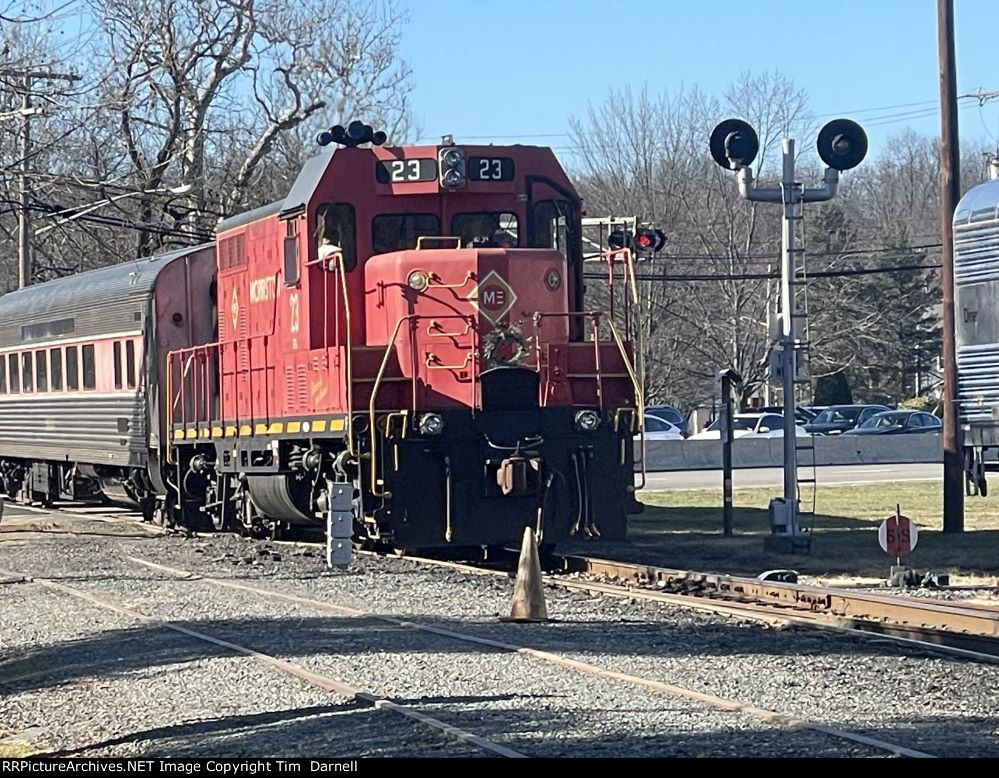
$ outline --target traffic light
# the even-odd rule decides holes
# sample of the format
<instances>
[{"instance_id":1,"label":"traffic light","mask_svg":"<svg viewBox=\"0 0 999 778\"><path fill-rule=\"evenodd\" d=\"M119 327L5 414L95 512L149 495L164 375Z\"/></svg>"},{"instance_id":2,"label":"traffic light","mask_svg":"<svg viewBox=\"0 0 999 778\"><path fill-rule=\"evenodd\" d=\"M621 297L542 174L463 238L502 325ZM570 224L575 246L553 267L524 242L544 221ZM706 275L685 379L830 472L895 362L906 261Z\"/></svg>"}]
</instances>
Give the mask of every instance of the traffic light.
<instances>
[{"instance_id":1,"label":"traffic light","mask_svg":"<svg viewBox=\"0 0 999 778\"><path fill-rule=\"evenodd\" d=\"M667 238L662 230L651 228L638 228L634 237L634 249L635 253L638 258L649 258L662 250L666 246Z\"/></svg>"},{"instance_id":2,"label":"traffic light","mask_svg":"<svg viewBox=\"0 0 999 778\"><path fill-rule=\"evenodd\" d=\"M615 230L608 235L608 244L611 249L617 251L628 249L634 251L635 247L634 237L630 232L623 230Z\"/></svg>"}]
</instances>

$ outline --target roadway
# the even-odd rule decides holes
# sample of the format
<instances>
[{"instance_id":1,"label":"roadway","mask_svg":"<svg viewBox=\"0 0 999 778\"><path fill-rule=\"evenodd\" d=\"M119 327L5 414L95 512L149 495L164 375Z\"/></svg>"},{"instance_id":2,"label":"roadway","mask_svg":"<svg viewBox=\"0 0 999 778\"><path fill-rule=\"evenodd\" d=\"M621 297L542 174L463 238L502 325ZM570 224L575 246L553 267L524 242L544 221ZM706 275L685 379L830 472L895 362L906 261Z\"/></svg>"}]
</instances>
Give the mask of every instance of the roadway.
<instances>
[{"instance_id":1,"label":"roadway","mask_svg":"<svg viewBox=\"0 0 999 778\"><path fill-rule=\"evenodd\" d=\"M888 464L825 466L815 468L818 485L856 485L908 481L939 481L942 477L942 465L937 463L919 463L915 464ZM721 488L722 470L696 470L648 473L646 489L654 490L708 489ZM733 484L735 488L746 487L780 487L783 483L783 470L779 468L754 468L733 470ZM801 468L802 477L811 477L810 469Z\"/></svg>"}]
</instances>

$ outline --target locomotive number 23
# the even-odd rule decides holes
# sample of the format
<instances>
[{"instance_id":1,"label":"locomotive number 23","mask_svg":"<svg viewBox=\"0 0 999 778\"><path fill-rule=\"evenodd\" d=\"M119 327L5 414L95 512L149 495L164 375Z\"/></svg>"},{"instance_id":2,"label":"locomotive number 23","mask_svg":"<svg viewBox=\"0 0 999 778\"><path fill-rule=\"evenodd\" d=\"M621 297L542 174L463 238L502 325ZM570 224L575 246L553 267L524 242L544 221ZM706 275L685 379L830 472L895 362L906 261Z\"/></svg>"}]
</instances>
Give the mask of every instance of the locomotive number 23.
<instances>
[{"instance_id":1,"label":"locomotive number 23","mask_svg":"<svg viewBox=\"0 0 999 778\"><path fill-rule=\"evenodd\" d=\"M499 159L493 159L483 158L479 160L479 174L478 176L480 180L502 180L503 176L503 160Z\"/></svg>"},{"instance_id":2,"label":"locomotive number 23","mask_svg":"<svg viewBox=\"0 0 999 778\"><path fill-rule=\"evenodd\" d=\"M420 162L416 159L410 160L395 160L390 163L390 178L392 182L420 181L421 177Z\"/></svg>"},{"instance_id":3,"label":"locomotive number 23","mask_svg":"<svg viewBox=\"0 0 999 778\"><path fill-rule=\"evenodd\" d=\"M512 158L496 157L470 157L468 161L468 175L471 180L486 181L512 181L514 177L514 164Z\"/></svg>"}]
</instances>

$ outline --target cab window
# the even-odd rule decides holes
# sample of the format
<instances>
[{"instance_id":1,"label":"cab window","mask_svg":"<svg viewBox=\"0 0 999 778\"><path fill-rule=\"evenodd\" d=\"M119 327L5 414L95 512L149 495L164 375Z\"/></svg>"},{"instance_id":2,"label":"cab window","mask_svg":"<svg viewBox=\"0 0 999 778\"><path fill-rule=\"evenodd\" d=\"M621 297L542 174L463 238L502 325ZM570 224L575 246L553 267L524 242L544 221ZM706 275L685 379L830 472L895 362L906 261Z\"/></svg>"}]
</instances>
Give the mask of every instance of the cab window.
<instances>
[{"instance_id":1,"label":"cab window","mask_svg":"<svg viewBox=\"0 0 999 778\"><path fill-rule=\"evenodd\" d=\"M319 206L316 215L316 238L319 246L330 245L341 251L345 269L349 271L356 267L357 260L356 241L356 216L354 207L348 203L327 203Z\"/></svg>"},{"instance_id":2,"label":"cab window","mask_svg":"<svg viewBox=\"0 0 999 778\"><path fill-rule=\"evenodd\" d=\"M375 217L372 224L372 247L375 254L385 253L416 248L418 239L425 236L437 236L441 234L440 219L434 214L384 214Z\"/></svg>"},{"instance_id":3,"label":"cab window","mask_svg":"<svg viewBox=\"0 0 999 778\"><path fill-rule=\"evenodd\" d=\"M451 235L461 238L462 247L476 246L516 247L518 243L518 220L516 214L507 212L481 212L477 213L466 213L455 215L452 220Z\"/></svg>"},{"instance_id":4,"label":"cab window","mask_svg":"<svg viewBox=\"0 0 999 778\"><path fill-rule=\"evenodd\" d=\"M535 203L532 208L529 239L530 247L555 249L561 252L564 256L568 256L568 245L569 233L572 228L572 206L565 200L544 200Z\"/></svg>"}]
</instances>

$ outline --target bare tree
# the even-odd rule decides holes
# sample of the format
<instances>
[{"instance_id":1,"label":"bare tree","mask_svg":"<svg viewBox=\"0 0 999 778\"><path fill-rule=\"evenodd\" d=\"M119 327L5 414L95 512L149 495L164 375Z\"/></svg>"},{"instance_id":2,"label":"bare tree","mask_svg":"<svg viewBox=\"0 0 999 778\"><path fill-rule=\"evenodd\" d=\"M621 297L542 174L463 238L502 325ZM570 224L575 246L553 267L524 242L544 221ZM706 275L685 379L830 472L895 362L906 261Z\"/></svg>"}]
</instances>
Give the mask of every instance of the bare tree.
<instances>
[{"instance_id":1,"label":"bare tree","mask_svg":"<svg viewBox=\"0 0 999 778\"><path fill-rule=\"evenodd\" d=\"M211 218L240 206L259 181L255 176L281 136L322 117L324 122L362 114L397 131L408 122L408 67L398 59L397 48L403 16L391 2L378 8L356 0L288 4L277 0L92 0L109 48L106 60L111 76L102 91L115 119L118 146L126 151L129 176L142 191L156 192L173 182L192 188L181 207L158 208L154 197L140 199L139 222L167 218L176 229L196 234L210 231ZM140 230L136 246L141 254L157 243L155 234Z\"/></svg>"},{"instance_id":2,"label":"bare tree","mask_svg":"<svg viewBox=\"0 0 999 778\"><path fill-rule=\"evenodd\" d=\"M811 123L804 94L780 74L743 75L727 89L723 101L712 99L696 88L655 97L626 90L611 93L601 105L590 108L586 120L572 123L572 136L578 151L577 173L590 213L611 212L632 215L666 229L670 241L666 255L639 269L645 279L696 274L717 277L717 284L649 281L644 287L645 381L650 398L690 407L712 393L714 373L731 365L744 376L743 396L753 395L765 379L769 339L767 320L768 283L745 278L767 272L759 263L759 255L776 254L780 233L774 212L740 200L730 175L715 166L706 152L709 133L718 120L732 114L743 116L760 130L763 174L773 173L768 159L784 134L797 132Z\"/></svg>"}]
</instances>

